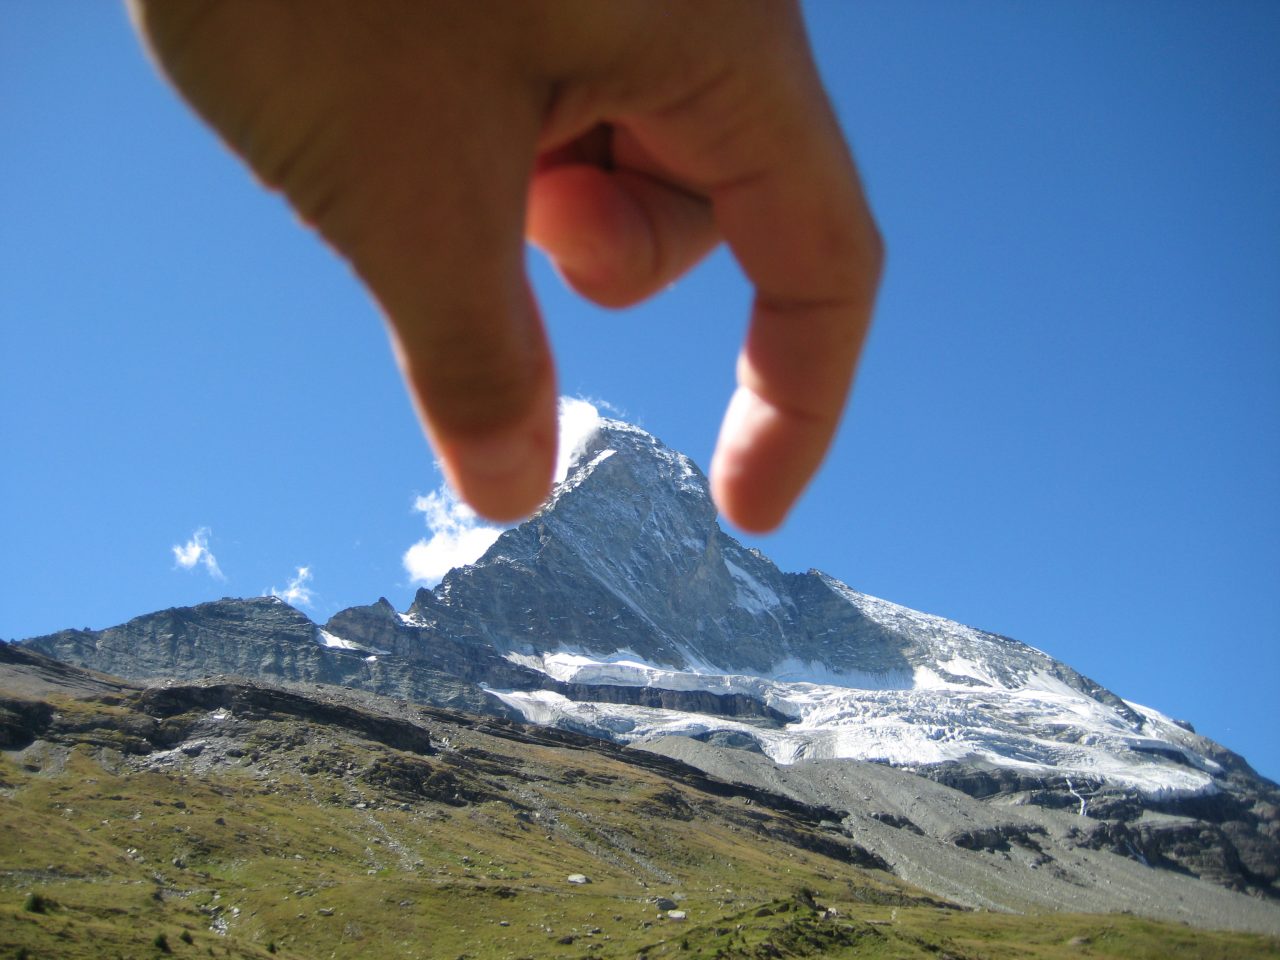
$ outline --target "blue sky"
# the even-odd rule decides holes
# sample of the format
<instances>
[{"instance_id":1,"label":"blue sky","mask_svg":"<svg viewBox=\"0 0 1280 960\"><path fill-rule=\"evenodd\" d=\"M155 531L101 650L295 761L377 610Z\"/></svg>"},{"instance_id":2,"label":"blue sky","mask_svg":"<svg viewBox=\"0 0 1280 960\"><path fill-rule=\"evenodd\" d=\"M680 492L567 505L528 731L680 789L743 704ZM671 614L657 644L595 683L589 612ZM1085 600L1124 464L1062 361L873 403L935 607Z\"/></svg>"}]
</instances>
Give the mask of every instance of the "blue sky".
<instances>
[{"instance_id":1,"label":"blue sky","mask_svg":"<svg viewBox=\"0 0 1280 960\"><path fill-rule=\"evenodd\" d=\"M890 266L850 412L832 457L782 532L755 542L785 569L821 568L865 592L1015 637L1047 651L1125 696L1189 721L1280 779L1280 228L1280 7L1272 3L819 3L806 7L816 50L888 241ZM19 638L70 626L105 627L157 608L284 589L307 566L312 618L385 595L403 609L415 591L401 556L428 531L415 503L441 483L395 373L378 316L346 269L248 176L153 75L116 5L10 2L0 23L0 130L0 637ZM720 252L656 300L621 314L594 309L572 296L534 254L529 264L558 355L562 392L599 398L706 466L728 393L751 294L729 258ZM174 554L202 528L222 579L200 562L184 570Z\"/></svg>"}]
</instances>

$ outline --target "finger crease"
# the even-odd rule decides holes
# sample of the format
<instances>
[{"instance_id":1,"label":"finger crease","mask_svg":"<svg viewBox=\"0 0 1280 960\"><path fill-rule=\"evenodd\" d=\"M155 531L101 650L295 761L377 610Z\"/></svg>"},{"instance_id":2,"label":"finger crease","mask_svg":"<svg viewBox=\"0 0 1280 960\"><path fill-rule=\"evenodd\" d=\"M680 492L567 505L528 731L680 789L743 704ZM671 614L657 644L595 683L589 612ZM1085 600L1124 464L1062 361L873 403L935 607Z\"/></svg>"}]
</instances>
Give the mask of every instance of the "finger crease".
<instances>
[{"instance_id":1,"label":"finger crease","mask_svg":"<svg viewBox=\"0 0 1280 960\"><path fill-rule=\"evenodd\" d=\"M794 319L798 317L804 319L805 315L854 310L858 305L856 299L850 296L832 297L802 297L773 294L761 291L757 293L755 300L757 309L761 311L776 315L780 318Z\"/></svg>"},{"instance_id":2,"label":"finger crease","mask_svg":"<svg viewBox=\"0 0 1280 960\"><path fill-rule=\"evenodd\" d=\"M829 429L839 420L839 411L835 414L817 412L803 408L791 402L784 401L768 395L758 387L743 385L745 389L756 395L760 400L787 418L807 424Z\"/></svg>"}]
</instances>

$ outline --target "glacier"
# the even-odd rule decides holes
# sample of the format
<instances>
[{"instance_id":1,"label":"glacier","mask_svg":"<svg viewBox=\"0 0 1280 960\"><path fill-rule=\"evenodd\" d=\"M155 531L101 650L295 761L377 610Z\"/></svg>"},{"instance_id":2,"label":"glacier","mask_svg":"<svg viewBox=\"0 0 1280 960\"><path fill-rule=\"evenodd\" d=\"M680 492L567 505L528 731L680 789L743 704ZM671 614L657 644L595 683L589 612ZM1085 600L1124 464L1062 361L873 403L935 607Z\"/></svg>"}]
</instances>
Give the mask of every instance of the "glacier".
<instances>
[{"instance_id":1,"label":"glacier","mask_svg":"<svg viewBox=\"0 0 1280 960\"><path fill-rule=\"evenodd\" d=\"M547 690L486 689L488 693L532 723L600 731L629 744L672 735L700 737L722 730L753 739L766 756L783 765L806 759L854 759L912 768L948 762L982 761L1035 776L1075 777L1083 782L1132 789L1155 799L1212 792L1221 765L1178 742L1184 729L1155 709L1128 703L1143 718L1138 726L1110 706L1083 695L1046 672L1033 672L1022 686L1010 688L991 683L975 661L946 661L952 672L981 678L982 688L948 681L927 667L918 668L913 683L904 686L898 677L839 676L812 664L807 677L802 664L783 661L772 677L680 670L645 662L627 651L602 661L577 652L564 650L540 655L507 654L509 660L559 681L581 685L635 686L753 696L791 719L780 729L692 712L575 699ZM1171 750L1181 755L1182 763L1168 760Z\"/></svg>"}]
</instances>

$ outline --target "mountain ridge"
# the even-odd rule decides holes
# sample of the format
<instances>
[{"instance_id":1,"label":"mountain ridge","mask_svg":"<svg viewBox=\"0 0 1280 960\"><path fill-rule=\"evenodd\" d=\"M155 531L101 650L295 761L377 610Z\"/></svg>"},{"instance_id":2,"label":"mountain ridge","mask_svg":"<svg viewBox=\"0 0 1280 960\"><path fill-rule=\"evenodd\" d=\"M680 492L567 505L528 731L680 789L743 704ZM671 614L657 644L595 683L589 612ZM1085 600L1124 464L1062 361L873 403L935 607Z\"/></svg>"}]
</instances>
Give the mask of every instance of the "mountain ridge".
<instances>
[{"instance_id":1,"label":"mountain ridge","mask_svg":"<svg viewBox=\"0 0 1280 960\"><path fill-rule=\"evenodd\" d=\"M339 684L424 703L560 727L642 747L677 737L748 751L785 765L831 760L868 760L901 767L987 801L1069 811L1111 825L1090 841L1273 898L1280 895L1280 792L1233 753L1158 712L1132 703L1029 645L859 593L826 573L783 573L760 551L746 548L719 528L704 476L692 462L637 427L603 420L583 440L565 479L539 514L501 535L477 562L450 571L434 590L421 589L403 614L385 600L341 611L321 626L277 599L226 600L147 615L106 631L67 631L27 641L31 648L95 669L133 677L186 677L226 672L295 683ZM1205 836L1186 842L1192 823Z\"/></svg>"},{"instance_id":2,"label":"mountain ridge","mask_svg":"<svg viewBox=\"0 0 1280 960\"><path fill-rule=\"evenodd\" d=\"M570 732L428 707L352 689L217 677L142 685L78 670L20 646L0 650L0 889L16 888L32 918L0 902L0 944L69 957L136 954L157 925L196 949L240 956L406 956L417 946L442 955L559 955L574 940L602 956L689 955L689 940L725 957L777 957L768 944L796 927L770 919L797 909L814 923L787 955L822 956L878 931L902 956L967 955L1011 934L1055 957L1079 954L1073 938L1103 935L1120 953L1154 941L1166 956L1198 955L1213 948L1261 957L1276 941L1211 934L1124 917L1053 917L1046 910L1126 911L1206 927L1280 934L1280 908L1094 848L1075 817L984 804L893 768L841 761L779 767L760 755L673 737L638 750ZM985 919L985 910L1034 912L1034 918Z\"/></svg>"}]
</instances>

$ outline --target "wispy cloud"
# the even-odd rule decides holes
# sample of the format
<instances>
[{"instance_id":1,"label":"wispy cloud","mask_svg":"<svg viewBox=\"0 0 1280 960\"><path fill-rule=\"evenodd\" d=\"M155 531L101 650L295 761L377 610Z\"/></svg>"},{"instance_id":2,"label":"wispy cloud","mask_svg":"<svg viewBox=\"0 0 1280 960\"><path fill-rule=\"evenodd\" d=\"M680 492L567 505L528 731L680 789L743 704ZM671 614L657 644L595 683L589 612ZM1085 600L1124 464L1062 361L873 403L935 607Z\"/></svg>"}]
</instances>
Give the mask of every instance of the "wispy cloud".
<instances>
[{"instance_id":1,"label":"wispy cloud","mask_svg":"<svg viewBox=\"0 0 1280 960\"><path fill-rule=\"evenodd\" d=\"M297 570L295 576L289 580L287 586L284 590L280 590L273 586L268 594L295 606L311 606L313 599L313 592L308 585L312 579L312 573L309 566L299 566Z\"/></svg>"},{"instance_id":2,"label":"wispy cloud","mask_svg":"<svg viewBox=\"0 0 1280 960\"><path fill-rule=\"evenodd\" d=\"M207 527L201 527L195 531L190 539L183 545L175 545L171 548L178 567L189 570L202 565L210 576L218 580L226 580L215 557L207 544L212 531Z\"/></svg>"},{"instance_id":3,"label":"wispy cloud","mask_svg":"<svg viewBox=\"0 0 1280 960\"><path fill-rule=\"evenodd\" d=\"M412 582L432 586L438 583L450 569L476 561L502 533L502 528L487 525L444 484L435 491L415 499L414 509L423 514L430 534L413 545L403 554L402 563Z\"/></svg>"},{"instance_id":4,"label":"wispy cloud","mask_svg":"<svg viewBox=\"0 0 1280 960\"><path fill-rule=\"evenodd\" d=\"M586 399L563 396L559 398L558 413L559 440L554 482L559 483L565 480L570 469L580 457L585 447L599 427L601 418L597 406Z\"/></svg>"}]
</instances>

